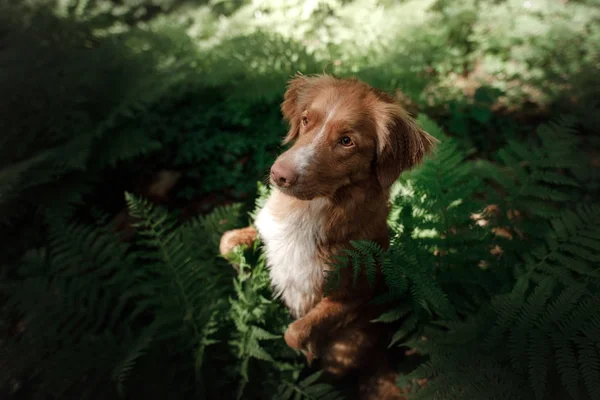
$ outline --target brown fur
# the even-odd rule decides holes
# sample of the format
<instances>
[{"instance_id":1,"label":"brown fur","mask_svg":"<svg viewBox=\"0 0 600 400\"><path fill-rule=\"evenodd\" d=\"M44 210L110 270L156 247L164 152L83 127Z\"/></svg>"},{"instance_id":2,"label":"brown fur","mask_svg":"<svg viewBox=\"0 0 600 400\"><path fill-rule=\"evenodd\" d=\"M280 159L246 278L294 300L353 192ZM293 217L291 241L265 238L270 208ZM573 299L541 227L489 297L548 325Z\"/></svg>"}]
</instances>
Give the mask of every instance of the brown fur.
<instances>
[{"instance_id":1,"label":"brown fur","mask_svg":"<svg viewBox=\"0 0 600 400\"><path fill-rule=\"evenodd\" d=\"M317 256L326 264L338 250L347 247L351 240L374 240L386 249L389 245L387 224L389 188L401 173L420 163L425 155L434 147L436 140L418 127L414 121L392 97L354 79L338 79L324 75L308 77L300 75L291 80L281 107L284 117L290 123L290 129L283 142L294 144L277 159L272 169L272 181L282 193L273 213L283 220L290 212L306 206L311 199L324 198L328 200L318 215L313 216L321 221L323 234L317 242ZM314 295L317 300L312 308L289 326L285 334L285 341L291 348L305 350L308 359L319 358L323 368L333 376L342 376L359 371L366 372L363 387L372 387L363 393L363 398L402 399L400 390L390 383L394 375L381 358L372 358L381 353L390 335L382 327L370 322L381 310L367 304L374 294L384 289L381 278L373 288L364 277L353 287L351 275L344 274L339 288L327 296L323 296L322 287ZM235 242L231 233L226 235L228 244L220 249L222 253ZM310 161L299 167L299 161L310 148ZM345 136L350 138L352 145L342 145ZM373 389L374 381L379 389Z\"/></svg>"}]
</instances>

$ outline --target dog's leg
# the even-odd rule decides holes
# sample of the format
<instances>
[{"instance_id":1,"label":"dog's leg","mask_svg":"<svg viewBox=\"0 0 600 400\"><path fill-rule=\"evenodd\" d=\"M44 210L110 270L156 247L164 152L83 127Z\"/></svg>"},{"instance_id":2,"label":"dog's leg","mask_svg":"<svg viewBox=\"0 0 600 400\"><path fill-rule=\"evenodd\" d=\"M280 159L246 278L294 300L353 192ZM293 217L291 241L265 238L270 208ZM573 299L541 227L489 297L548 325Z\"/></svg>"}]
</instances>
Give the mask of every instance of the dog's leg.
<instances>
[{"instance_id":1,"label":"dog's leg","mask_svg":"<svg viewBox=\"0 0 600 400\"><path fill-rule=\"evenodd\" d=\"M407 400L406 393L408 391L401 388L396 385L397 374L385 360L385 355L382 354L383 358L381 364L372 365L373 369L367 374L362 375L359 384L359 400Z\"/></svg>"},{"instance_id":2,"label":"dog's leg","mask_svg":"<svg viewBox=\"0 0 600 400\"><path fill-rule=\"evenodd\" d=\"M307 351L311 357L319 357L318 350L319 345L323 342L323 338L328 338L336 331L351 324L357 320L376 318L378 311L368 305L369 301L373 294L375 286L370 284L366 277L359 279L355 284L352 276L346 268L342 273L339 287L332 291L305 315L288 326L284 339L290 348Z\"/></svg>"},{"instance_id":3,"label":"dog's leg","mask_svg":"<svg viewBox=\"0 0 600 400\"><path fill-rule=\"evenodd\" d=\"M320 366L326 373L333 378L342 378L352 373L357 372L373 362L373 354L376 350L379 339L379 334L378 327L366 321L359 321L334 333L328 337L326 342L320 345Z\"/></svg>"},{"instance_id":4,"label":"dog's leg","mask_svg":"<svg viewBox=\"0 0 600 400\"><path fill-rule=\"evenodd\" d=\"M332 334L339 329L349 324L358 317L361 306L365 304L365 300L361 298L356 299L338 298L332 296L326 297L304 316L289 325L285 333L284 338L288 346L297 350L303 350L307 352L307 358L319 357L319 346Z\"/></svg>"},{"instance_id":5,"label":"dog's leg","mask_svg":"<svg viewBox=\"0 0 600 400\"><path fill-rule=\"evenodd\" d=\"M387 347L388 331L379 324L373 323L361 313L360 317L348 325L328 333L323 332L320 343L314 345L310 338L307 344L308 348L317 346L320 363L320 367L325 373L324 377L328 380L335 382L350 376L358 377L358 400L406 400L405 391L396 385L397 374L392 367L388 360Z\"/></svg>"},{"instance_id":6,"label":"dog's leg","mask_svg":"<svg viewBox=\"0 0 600 400\"><path fill-rule=\"evenodd\" d=\"M321 367L329 377L335 380L349 376L356 376L358 385L358 400L406 400L405 390L396 385L397 373L392 367L387 350L387 331L382 326L363 319L335 333L335 334L322 349L321 362Z\"/></svg>"},{"instance_id":7,"label":"dog's leg","mask_svg":"<svg viewBox=\"0 0 600 400\"><path fill-rule=\"evenodd\" d=\"M253 243L257 236L257 232L255 228L250 226L244 228L231 230L224 233L221 238L220 243L219 250L221 255L225 256L233 250L235 246L241 245L245 245L249 246Z\"/></svg>"}]
</instances>

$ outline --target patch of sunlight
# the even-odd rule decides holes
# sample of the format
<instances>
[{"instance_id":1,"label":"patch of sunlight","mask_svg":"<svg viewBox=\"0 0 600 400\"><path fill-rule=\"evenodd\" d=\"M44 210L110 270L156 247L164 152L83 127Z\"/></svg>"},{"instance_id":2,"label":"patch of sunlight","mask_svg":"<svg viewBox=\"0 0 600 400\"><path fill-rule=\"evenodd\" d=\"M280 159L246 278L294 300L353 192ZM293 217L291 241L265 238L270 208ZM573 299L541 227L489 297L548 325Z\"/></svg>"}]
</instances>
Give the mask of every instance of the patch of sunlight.
<instances>
[{"instance_id":1,"label":"patch of sunlight","mask_svg":"<svg viewBox=\"0 0 600 400\"><path fill-rule=\"evenodd\" d=\"M447 208L450 209L454 208L458 206L463 203L463 200L461 199L456 199L449 204Z\"/></svg>"},{"instance_id":2,"label":"patch of sunlight","mask_svg":"<svg viewBox=\"0 0 600 400\"><path fill-rule=\"evenodd\" d=\"M412 184L412 182L408 181L404 181L398 180L391 186L390 191L390 201L393 202L400 196L405 197L414 197L414 190Z\"/></svg>"},{"instance_id":3,"label":"patch of sunlight","mask_svg":"<svg viewBox=\"0 0 600 400\"><path fill-rule=\"evenodd\" d=\"M413 236L416 238L435 238L439 237L439 232L435 229L421 229L417 227L415 227L413 232Z\"/></svg>"},{"instance_id":4,"label":"patch of sunlight","mask_svg":"<svg viewBox=\"0 0 600 400\"><path fill-rule=\"evenodd\" d=\"M329 47L333 45L341 50L339 63L348 62L348 57L353 56L356 60L357 54L372 57L373 49L378 48L400 51L404 48L408 48L417 29L430 22L431 15L430 8L435 2L434 0L411 0L383 7L378 0L359 0L349 3L342 0L311 0L307 1L295 0L253 0L236 10L232 15L215 18L208 6L199 6L186 12L185 18L192 23L187 32L197 43L200 48L210 48L230 38L242 35L247 35L260 31L275 33L284 38L300 42L311 52L322 53L322 57L329 57ZM391 26L388 21L396 21ZM370 63L377 62L371 58ZM367 13L370 18L364 18Z\"/></svg>"}]
</instances>

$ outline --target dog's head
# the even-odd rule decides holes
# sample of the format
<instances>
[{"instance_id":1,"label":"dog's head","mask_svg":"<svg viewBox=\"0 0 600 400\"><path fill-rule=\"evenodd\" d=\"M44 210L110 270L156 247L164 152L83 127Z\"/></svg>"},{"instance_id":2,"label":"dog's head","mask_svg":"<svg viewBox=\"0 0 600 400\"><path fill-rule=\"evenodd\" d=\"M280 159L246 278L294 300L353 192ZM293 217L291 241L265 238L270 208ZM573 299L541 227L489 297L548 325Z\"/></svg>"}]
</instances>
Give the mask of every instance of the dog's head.
<instances>
[{"instance_id":1,"label":"dog's head","mask_svg":"<svg viewBox=\"0 0 600 400\"><path fill-rule=\"evenodd\" d=\"M308 77L300 75L290 81L281 106L284 118L289 122L290 129L283 143L293 143L290 149L279 156L271 168L270 181L286 194L302 199L310 199L321 196L332 196L343 187L356 184L369 179L377 182L383 190L388 189L402 172L420 163L425 155L431 151L437 140L419 128L414 121L392 97L355 79L339 79L325 75Z\"/></svg>"}]
</instances>

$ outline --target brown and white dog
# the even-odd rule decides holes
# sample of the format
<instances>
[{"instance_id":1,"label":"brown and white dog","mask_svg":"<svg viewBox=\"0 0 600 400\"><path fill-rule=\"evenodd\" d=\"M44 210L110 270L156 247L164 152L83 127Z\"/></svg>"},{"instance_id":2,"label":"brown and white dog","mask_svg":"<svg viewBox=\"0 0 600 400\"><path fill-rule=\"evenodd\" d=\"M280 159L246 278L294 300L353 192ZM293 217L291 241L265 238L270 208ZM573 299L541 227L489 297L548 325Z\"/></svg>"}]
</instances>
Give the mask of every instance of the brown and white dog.
<instances>
[{"instance_id":1,"label":"brown and white dog","mask_svg":"<svg viewBox=\"0 0 600 400\"><path fill-rule=\"evenodd\" d=\"M299 75L290 81L281 109L291 128L283 143L293 145L277 158L270 171L270 182L275 187L256 219L254 226L225 233L221 241L221 253L228 253L235 245L254 241L257 231L263 243L274 291L283 301L295 319L285 332L285 341L292 348L305 351L308 359L318 358L323 369L333 376L343 376L353 372L366 379L364 387L378 385L365 390L363 398L400 399L402 395L393 383L394 375L384 363L385 336L383 328L370 322L381 311L368 303L372 296L383 289L382 279L378 279L376 285L369 285L366 279L361 279L353 286L351 276L343 274L339 288L324 296L325 274L329 271L332 256L352 240L373 240L386 249L389 245L387 221L389 190L401 173L417 165L433 148L437 140L422 130L392 97L355 79L339 79L327 75L307 76Z\"/></svg>"}]
</instances>

